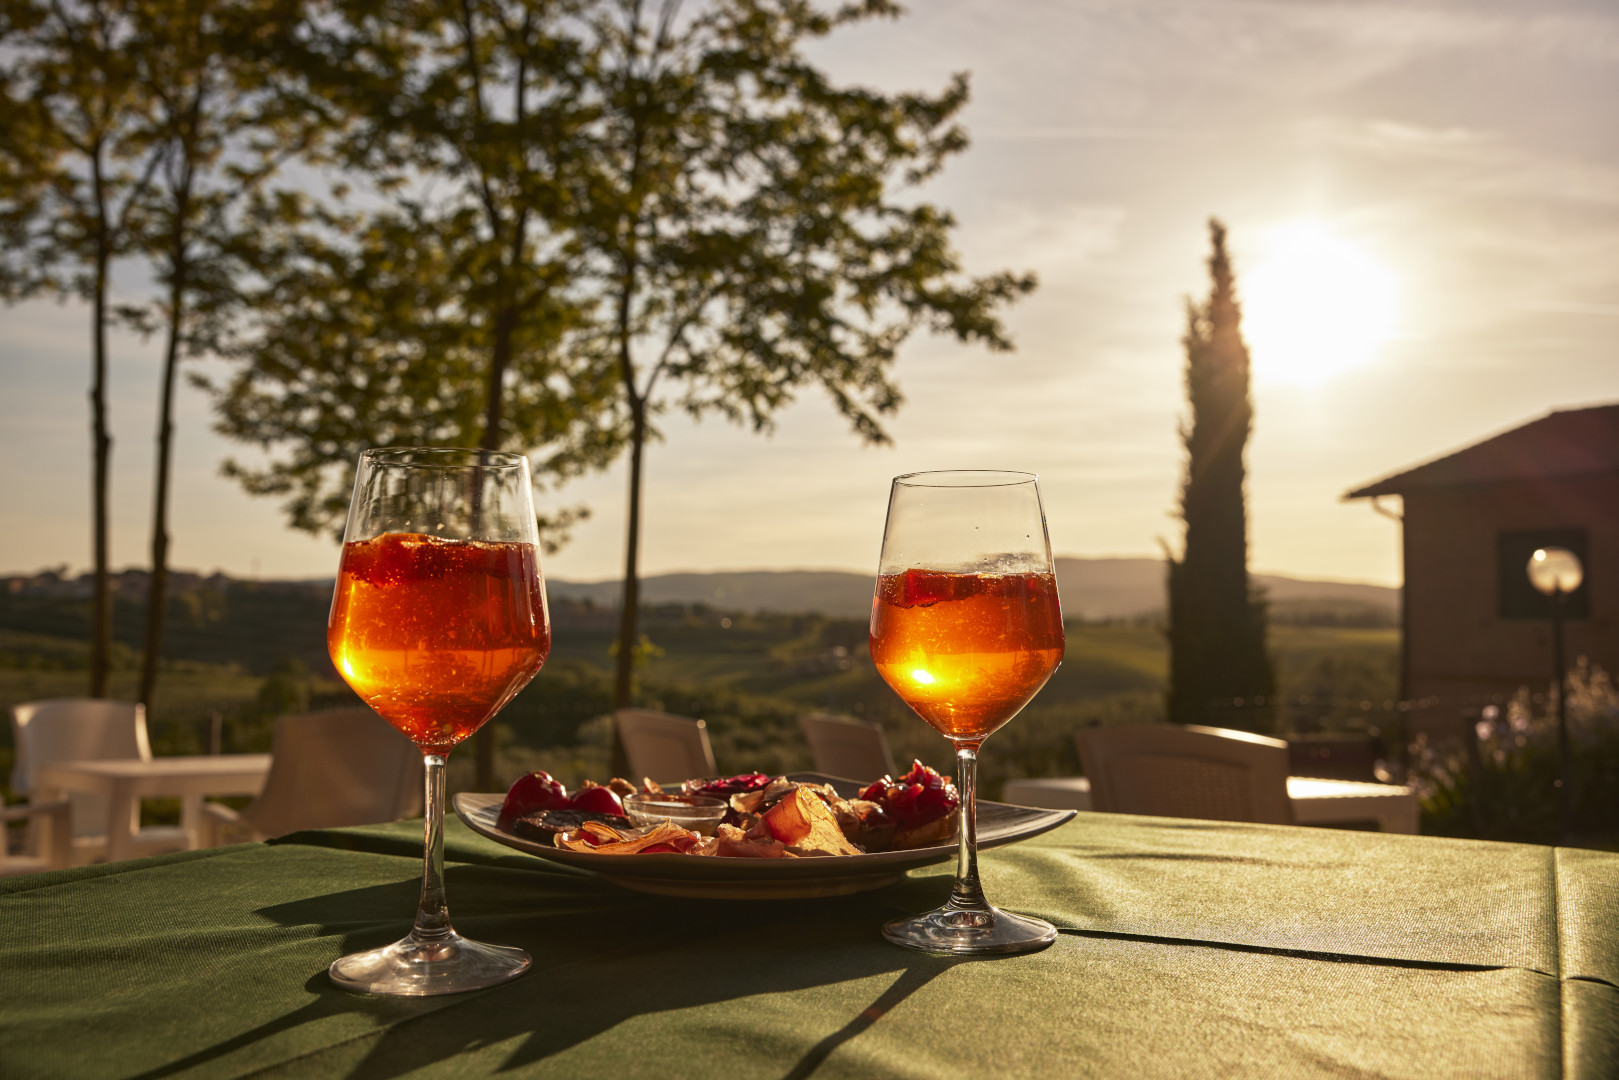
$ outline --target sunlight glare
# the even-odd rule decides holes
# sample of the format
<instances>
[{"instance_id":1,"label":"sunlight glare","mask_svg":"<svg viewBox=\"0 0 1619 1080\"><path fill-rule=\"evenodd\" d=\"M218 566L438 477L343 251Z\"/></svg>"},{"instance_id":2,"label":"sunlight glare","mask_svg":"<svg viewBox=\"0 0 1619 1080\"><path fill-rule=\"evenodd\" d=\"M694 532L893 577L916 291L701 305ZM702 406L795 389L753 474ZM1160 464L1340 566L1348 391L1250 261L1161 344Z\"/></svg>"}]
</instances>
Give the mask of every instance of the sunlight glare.
<instances>
[{"instance_id":1,"label":"sunlight glare","mask_svg":"<svg viewBox=\"0 0 1619 1080\"><path fill-rule=\"evenodd\" d=\"M1249 274L1238 274L1239 297L1243 310L1243 335L1249 347L1256 381L1316 386L1340 373L1368 363L1394 334L1397 310L1397 283L1394 276L1370 255L1317 222L1301 222L1279 227L1272 235L1267 258Z\"/></svg>"}]
</instances>

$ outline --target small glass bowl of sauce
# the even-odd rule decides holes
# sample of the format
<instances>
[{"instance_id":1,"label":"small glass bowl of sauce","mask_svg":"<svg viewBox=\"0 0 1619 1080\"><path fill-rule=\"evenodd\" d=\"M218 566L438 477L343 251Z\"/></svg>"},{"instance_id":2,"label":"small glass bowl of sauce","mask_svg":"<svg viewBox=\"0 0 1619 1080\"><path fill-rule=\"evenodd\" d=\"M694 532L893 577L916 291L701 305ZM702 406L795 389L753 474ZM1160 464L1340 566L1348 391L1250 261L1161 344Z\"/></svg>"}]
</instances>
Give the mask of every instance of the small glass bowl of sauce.
<instances>
[{"instance_id":1,"label":"small glass bowl of sauce","mask_svg":"<svg viewBox=\"0 0 1619 1080\"><path fill-rule=\"evenodd\" d=\"M624 800L627 815L635 825L646 826L668 821L703 836L711 836L729 809L727 802L716 797L678 793L653 793L637 792Z\"/></svg>"}]
</instances>

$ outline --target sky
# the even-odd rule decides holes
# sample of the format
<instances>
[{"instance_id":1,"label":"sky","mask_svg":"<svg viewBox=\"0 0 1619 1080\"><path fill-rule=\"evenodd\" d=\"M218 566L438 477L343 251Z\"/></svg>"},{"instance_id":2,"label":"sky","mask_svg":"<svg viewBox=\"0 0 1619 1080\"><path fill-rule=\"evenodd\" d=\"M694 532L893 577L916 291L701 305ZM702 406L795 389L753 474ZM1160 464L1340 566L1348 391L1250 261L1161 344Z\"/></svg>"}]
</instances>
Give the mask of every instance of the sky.
<instances>
[{"instance_id":1,"label":"sky","mask_svg":"<svg viewBox=\"0 0 1619 1080\"><path fill-rule=\"evenodd\" d=\"M807 391L766 438L714 418L697 424L670 415L648 455L641 572L876 568L890 478L936 468L1013 468L1039 473L1054 551L1069 556L1152 556L1179 543L1184 301L1207 293L1208 217L1226 222L1254 361L1255 428L1247 453L1251 567L1263 572L1398 584L1398 526L1344 492L1560 408L1619 401L1619 6L1601 2L1358 3L1305 0L925 0L898 22L852 27L813 47L814 59L839 79L891 89L939 89L953 72L970 71L974 98L962 117L973 143L923 194L958 217L957 241L971 272L1035 271L1041 288L1005 314L1018 350L1004 355L920 335L906 344L895 372L908 401L891 423L892 447L863 447L818 392ZM0 312L0 465L6 478L0 572L90 565L89 326L84 306L34 302ZM336 571L335 544L288 529L274 500L250 498L219 474L221 460L244 450L212 433L207 399L187 387L178 401L172 566L258 577L327 577ZM146 564L159 373L157 343L116 336L111 350L114 566ZM545 506L588 505L592 515L545 565L550 577L600 581L622 573L626 473L622 464L543 497Z\"/></svg>"}]
</instances>

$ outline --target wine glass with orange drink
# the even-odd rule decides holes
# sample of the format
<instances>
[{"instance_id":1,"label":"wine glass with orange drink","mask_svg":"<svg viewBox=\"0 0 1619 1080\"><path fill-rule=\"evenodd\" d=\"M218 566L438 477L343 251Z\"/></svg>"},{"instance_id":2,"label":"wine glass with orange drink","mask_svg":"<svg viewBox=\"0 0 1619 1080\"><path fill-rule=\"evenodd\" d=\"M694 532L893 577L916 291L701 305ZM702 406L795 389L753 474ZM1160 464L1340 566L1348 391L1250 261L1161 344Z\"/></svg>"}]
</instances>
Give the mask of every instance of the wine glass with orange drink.
<instances>
[{"instance_id":1,"label":"wine glass with orange drink","mask_svg":"<svg viewBox=\"0 0 1619 1080\"><path fill-rule=\"evenodd\" d=\"M1064 657L1064 633L1051 553L1036 478L1026 472L950 471L909 474L893 480L870 625L870 651L879 673L909 707L955 744L959 795L958 868L949 902L932 912L891 921L882 928L886 939L909 948L960 954L1015 953L1044 948L1056 939L1056 930L1047 922L994 908L980 887L976 858L976 780L978 751L987 737L1014 717L1044 685Z\"/></svg>"},{"instance_id":2,"label":"wine glass with orange drink","mask_svg":"<svg viewBox=\"0 0 1619 1080\"><path fill-rule=\"evenodd\" d=\"M415 742L425 756L425 868L418 911L411 933L395 944L342 957L329 967L332 980L346 989L380 994L431 995L483 988L517 977L532 963L521 949L472 941L457 934L449 920L443 881L443 815L447 756L454 747L484 725L532 679L548 657L551 638L527 458L516 454L460 449L390 448L365 451L360 457L328 629L328 649L338 671L366 704Z\"/></svg>"}]
</instances>

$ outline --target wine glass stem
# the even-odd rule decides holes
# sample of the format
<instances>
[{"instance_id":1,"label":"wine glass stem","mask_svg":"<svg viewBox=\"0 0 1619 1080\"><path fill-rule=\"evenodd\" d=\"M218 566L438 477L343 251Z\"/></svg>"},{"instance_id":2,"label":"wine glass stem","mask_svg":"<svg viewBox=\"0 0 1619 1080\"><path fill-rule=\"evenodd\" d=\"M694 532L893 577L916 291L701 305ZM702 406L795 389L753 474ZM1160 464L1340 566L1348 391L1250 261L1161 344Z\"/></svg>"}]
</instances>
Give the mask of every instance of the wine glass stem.
<instances>
[{"instance_id":1,"label":"wine glass stem","mask_svg":"<svg viewBox=\"0 0 1619 1080\"><path fill-rule=\"evenodd\" d=\"M444 938L452 932L448 912L443 879L443 820L445 785L447 761L444 755L428 753L424 755L425 775L425 821L423 881L418 911L412 933L413 938L424 941L432 941Z\"/></svg>"},{"instance_id":2,"label":"wine glass stem","mask_svg":"<svg viewBox=\"0 0 1619 1080\"><path fill-rule=\"evenodd\" d=\"M958 868L948 907L957 910L985 911L990 907L981 889L977 867L976 806L977 744L957 743L957 786L960 799L958 838Z\"/></svg>"}]
</instances>

